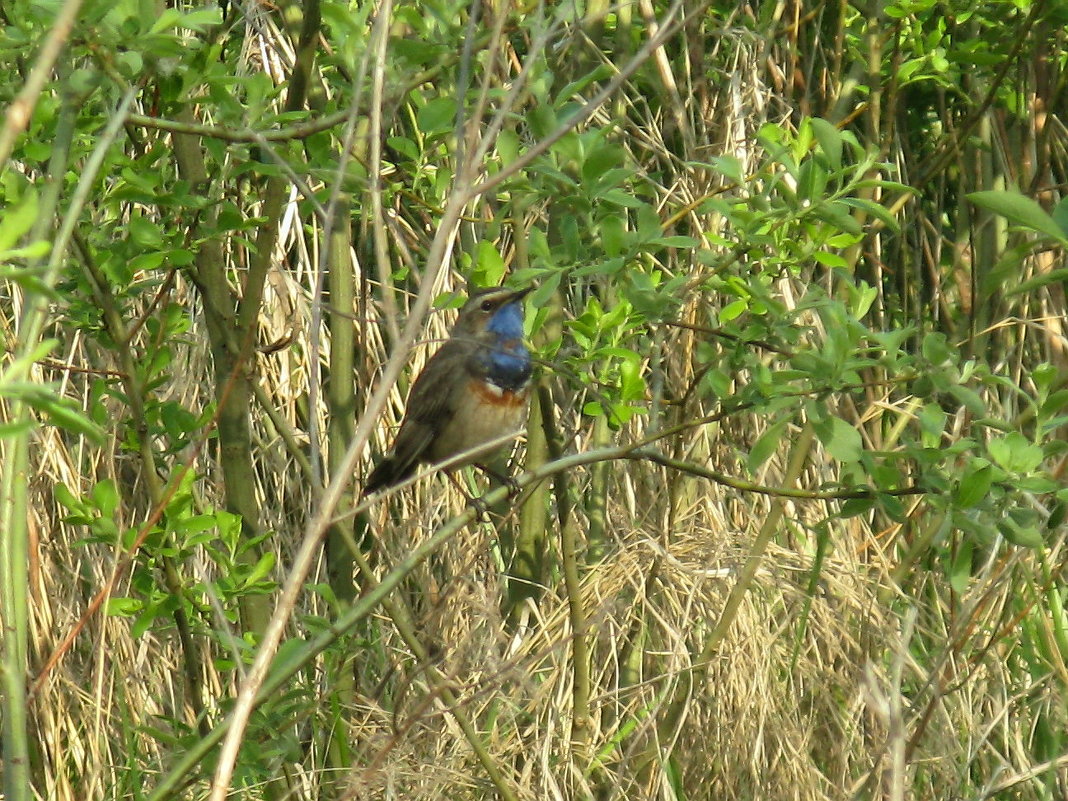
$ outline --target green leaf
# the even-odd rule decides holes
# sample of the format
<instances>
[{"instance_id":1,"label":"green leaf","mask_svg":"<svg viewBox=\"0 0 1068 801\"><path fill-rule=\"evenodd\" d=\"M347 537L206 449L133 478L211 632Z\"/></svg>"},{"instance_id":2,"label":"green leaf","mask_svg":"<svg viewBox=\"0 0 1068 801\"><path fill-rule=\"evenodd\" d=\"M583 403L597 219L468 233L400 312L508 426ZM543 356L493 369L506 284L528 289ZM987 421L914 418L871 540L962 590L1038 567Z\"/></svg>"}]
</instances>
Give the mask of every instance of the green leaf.
<instances>
[{"instance_id":1,"label":"green leaf","mask_svg":"<svg viewBox=\"0 0 1068 801\"><path fill-rule=\"evenodd\" d=\"M163 240L163 234L160 226L151 220L139 215L131 215L126 224L126 232L133 243L142 248L158 248Z\"/></svg>"},{"instance_id":2,"label":"green leaf","mask_svg":"<svg viewBox=\"0 0 1068 801\"><path fill-rule=\"evenodd\" d=\"M415 142L406 137L396 136L386 137L386 142L388 146L401 155L413 161L418 161L419 153L419 149Z\"/></svg>"},{"instance_id":3,"label":"green leaf","mask_svg":"<svg viewBox=\"0 0 1068 801\"><path fill-rule=\"evenodd\" d=\"M598 228L602 245L607 256L614 257L621 255L625 250L629 241L629 234L626 229L624 215L616 214L608 214L600 220Z\"/></svg>"},{"instance_id":4,"label":"green leaf","mask_svg":"<svg viewBox=\"0 0 1068 801\"><path fill-rule=\"evenodd\" d=\"M570 101L575 95L579 95L592 83L606 79L612 76L614 70L607 64L601 64L590 72L569 83L556 95L555 107L560 108Z\"/></svg>"},{"instance_id":5,"label":"green leaf","mask_svg":"<svg viewBox=\"0 0 1068 801\"><path fill-rule=\"evenodd\" d=\"M219 8L207 8L188 12L182 15L178 23L181 27L198 32L203 32L212 27L222 24L222 14Z\"/></svg>"},{"instance_id":6,"label":"green leaf","mask_svg":"<svg viewBox=\"0 0 1068 801\"><path fill-rule=\"evenodd\" d=\"M809 120L814 135L819 144L820 148L828 158L832 170L837 170L841 167L842 161L843 144L841 134L837 127L823 118L812 118Z\"/></svg>"},{"instance_id":7,"label":"green leaf","mask_svg":"<svg viewBox=\"0 0 1068 801\"><path fill-rule=\"evenodd\" d=\"M950 394L973 414L978 417L984 417L987 413L987 408L984 400L978 393L971 389L962 385L953 385L948 388L949 395Z\"/></svg>"},{"instance_id":8,"label":"green leaf","mask_svg":"<svg viewBox=\"0 0 1068 801\"><path fill-rule=\"evenodd\" d=\"M922 438L922 444L926 447L938 447L944 431L947 418L945 411L936 403L927 403L918 415Z\"/></svg>"},{"instance_id":9,"label":"green leaf","mask_svg":"<svg viewBox=\"0 0 1068 801\"><path fill-rule=\"evenodd\" d=\"M98 442L103 442L103 431L70 400L59 396L50 386L31 382L7 380L0 385L0 396L16 398L49 418L50 422L78 434L86 435ZM54 345L54 340L46 340L38 345L27 357L15 363L17 365L24 360L29 363L41 359Z\"/></svg>"},{"instance_id":10,"label":"green leaf","mask_svg":"<svg viewBox=\"0 0 1068 801\"><path fill-rule=\"evenodd\" d=\"M714 157L708 162L710 166L729 180L737 184L744 184L744 171L742 161L735 156L727 155Z\"/></svg>"},{"instance_id":11,"label":"green leaf","mask_svg":"<svg viewBox=\"0 0 1068 801\"><path fill-rule=\"evenodd\" d=\"M896 522L905 522L908 518L905 508L900 499L892 495L882 493L877 496L878 503L883 513Z\"/></svg>"},{"instance_id":12,"label":"green leaf","mask_svg":"<svg viewBox=\"0 0 1068 801\"><path fill-rule=\"evenodd\" d=\"M1030 473L1038 468L1044 457L1042 449L1036 445L1031 444L1023 435L1014 431L1003 438L991 440L987 447L994 462L1007 471L1014 473Z\"/></svg>"},{"instance_id":13,"label":"green leaf","mask_svg":"<svg viewBox=\"0 0 1068 801\"><path fill-rule=\"evenodd\" d=\"M959 544L950 567L949 576L951 588L958 594L963 594L968 587L971 577L974 546L974 538L965 536Z\"/></svg>"},{"instance_id":14,"label":"green leaf","mask_svg":"<svg viewBox=\"0 0 1068 801\"><path fill-rule=\"evenodd\" d=\"M440 62L445 56L445 48L440 44L403 37L392 37L390 41L391 52L414 65L423 67ZM338 5L338 9L343 7L345 16L352 20L352 11L347 7ZM324 13L333 4L323 4Z\"/></svg>"},{"instance_id":15,"label":"green leaf","mask_svg":"<svg viewBox=\"0 0 1068 801\"><path fill-rule=\"evenodd\" d=\"M901 229L898 221L885 207L878 203L862 198L844 197L840 202L850 207L859 209L881 221L890 231L897 232Z\"/></svg>"},{"instance_id":16,"label":"green leaf","mask_svg":"<svg viewBox=\"0 0 1068 801\"><path fill-rule=\"evenodd\" d=\"M728 304L719 312L718 317L720 323L724 323L732 321L745 312L748 307L748 301L744 299L739 299Z\"/></svg>"},{"instance_id":17,"label":"green leaf","mask_svg":"<svg viewBox=\"0 0 1068 801\"><path fill-rule=\"evenodd\" d=\"M85 436L97 445L104 444L105 438L103 429L99 426L71 402L61 398L42 398L32 405L47 416L50 423L72 433Z\"/></svg>"},{"instance_id":18,"label":"green leaf","mask_svg":"<svg viewBox=\"0 0 1068 801\"><path fill-rule=\"evenodd\" d=\"M1039 411L1039 415L1044 419L1050 418L1068 406L1068 389L1061 389L1050 394L1043 403Z\"/></svg>"},{"instance_id":19,"label":"green leaf","mask_svg":"<svg viewBox=\"0 0 1068 801\"><path fill-rule=\"evenodd\" d=\"M37 217L38 204L36 194L30 190L22 201L13 207L8 208L0 219L0 254L11 249L32 227Z\"/></svg>"},{"instance_id":20,"label":"green leaf","mask_svg":"<svg viewBox=\"0 0 1068 801\"><path fill-rule=\"evenodd\" d=\"M1057 500L1051 509L1049 517L1046 522L1047 529L1051 531L1058 529L1064 522L1068 514L1068 507L1063 501Z\"/></svg>"},{"instance_id":21,"label":"green leaf","mask_svg":"<svg viewBox=\"0 0 1068 801\"><path fill-rule=\"evenodd\" d=\"M851 204L846 202L846 198L837 201L819 202L812 206L812 214L819 219L823 220L847 233L857 235L861 234L863 229L858 221L847 209Z\"/></svg>"},{"instance_id":22,"label":"green leaf","mask_svg":"<svg viewBox=\"0 0 1068 801\"><path fill-rule=\"evenodd\" d=\"M11 249L0 253L0 257L10 260L24 260L28 262L34 262L44 258L51 250L51 243L44 241L37 241L22 247ZM43 265L24 266L20 265L16 267L0 265L0 278L7 280L11 275L11 280L19 280L19 274L41 275L47 272L47 267Z\"/></svg>"},{"instance_id":23,"label":"green leaf","mask_svg":"<svg viewBox=\"0 0 1068 801\"><path fill-rule=\"evenodd\" d=\"M563 273L559 271L554 271L548 275L539 283L531 295L531 304L536 308L541 308L547 305L549 301L558 289Z\"/></svg>"},{"instance_id":24,"label":"green leaf","mask_svg":"<svg viewBox=\"0 0 1068 801\"><path fill-rule=\"evenodd\" d=\"M619 188L614 188L600 194L600 199L604 202L619 206L625 208L637 208L645 204L640 198L635 197L632 193Z\"/></svg>"},{"instance_id":25,"label":"green leaf","mask_svg":"<svg viewBox=\"0 0 1068 801\"><path fill-rule=\"evenodd\" d=\"M498 136L496 142L496 150L501 160L502 165L506 166L517 159L519 156L521 143L519 137L514 131L508 130L503 130Z\"/></svg>"},{"instance_id":26,"label":"green leaf","mask_svg":"<svg viewBox=\"0 0 1068 801\"><path fill-rule=\"evenodd\" d=\"M157 605L153 604L145 608L143 612L137 616L133 624L130 629L130 636L135 640L144 635L158 616Z\"/></svg>"},{"instance_id":27,"label":"green leaf","mask_svg":"<svg viewBox=\"0 0 1068 801\"><path fill-rule=\"evenodd\" d=\"M33 428L36 424L33 419L24 419L17 421L10 421L0 422L0 439L16 436Z\"/></svg>"},{"instance_id":28,"label":"green leaf","mask_svg":"<svg viewBox=\"0 0 1068 801\"><path fill-rule=\"evenodd\" d=\"M868 497L866 498L854 498L848 499L839 507L839 515L843 518L855 517L868 512L875 507L876 501L874 497Z\"/></svg>"},{"instance_id":29,"label":"green leaf","mask_svg":"<svg viewBox=\"0 0 1068 801\"><path fill-rule=\"evenodd\" d=\"M475 276L477 283L484 286L495 286L499 284L505 270L505 264L495 245L491 242L483 240L478 243L477 261L478 269Z\"/></svg>"},{"instance_id":30,"label":"green leaf","mask_svg":"<svg viewBox=\"0 0 1068 801\"><path fill-rule=\"evenodd\" d=\"M135 598L119 597L112 597L108 599L106 606L106 615L113 616L128 617L133 615L140 611L144 605L143 601Z\"/></svg>"},{"instance_id":31,"label":"green leaf","mask_svg":"<svg viewBox=\"0 0 1068 801\"><path fill-rule=\"evenodd\" d=\"M824 195L829 176L824 166L818 160L809 158L802 163L799 173L796 192L800 199L813 203L817 202Z\"/></svg>"},{"instance_id":32,"label":"green leaf","mask_svg":"<svg viewBox=\"0 0 1068 801\"><path fill-rule=\"evenodd\" d=\"M993 212L1023 227L1068 245L1068 236L1051 216L1033 199L1017 192L1000 190L991 190L969 193L966 198L974 204Z\"/></svg>"},{"instance_id":33,"label":"green leaf","mask_svg":"<svg viewBox=\"0 0 1068 801\"><path fill-rule=\"evenodd\" d=\"M145 272L155 270L161 265L167 256L167 252L156 250L140 254L129 260L128 269L132 272Z\"/></svg>"},{"instance_id":34,"label":"green leaf","mask_svg":"<svg viewBox=\"0 0 1068 801\"><path fill-rule=\"evenodd\" d=\"M847 462L854 462L859 460L863 449L863 443L860 433L855 427L838 417L829 417L824 420L816 423L814 427L818 437L830 455L838 461Z\"/></svg>"},{"instance_id":35,"label":"green leaf","mask_svg":"<svg viewBox=\"0 0 1068 801\"><path fill-rule=\"evenodd\" d=\"M1011 297L1020 294L1024 294L1051 284L1061 282L1068 280L1068 268L1062 268L1049 271L1033 277L1021 283L1015 287L1007 291L1006 295Z\"/></svg>"},{"instance_id":36,"label":"green leaf","mask_svg":"<svg viewBox=\"0 0 1068 801\"><path fill-rule=\"evenodd\" d=\"M637 208L635 217L637 222L636 231L639 241L646 242L660 238L661 232L661 223L659 217L655 208L646 202L642 202Z\"/></svg>"},{"instance_id":37,"label":"green leaf","mask_svg":"<svg viewBox=\"0 0 1068 801\"><path fill-rule=\"evenodd\" d=\"M995 474L993 467L988 464L983 464L965 475L961 480L954 493L954 500L958 506L965 508L973 507L981 502L987 495L992 485Z\"/></svg>"},{"instance_id":38,"label":"green leaf","mask_svg":"<svg viewBox=\"0 0 1068 801\"><path fill-rule=\"evenodd\" d=\"M86 504L76 497L64 483L58 483L53 486L53 496L55 501L70 511L81 513L86 510Z\"/></svg>"},{"instance_id":39,"label":"green leaf","mask_svg":"<svg viewBox=\"0 0 1068 801\"><path fill-rule=\"evenodd\" d=\"M144 66L141 54L135 51L120 52L116 56L116 63L119 67L122 74L132 78L138 76L141 72Z\"/></svg>"},{"instance_id":40,"label":"green leaf","mask_svg":"<svg viewBox=\"0 0 1068 801\"><path fill-rule=\"evenodd\" d=\"M209 514L201 514L180 520L173 525L173 533L185 536L192 535L215 529L217 523L215 515Z\"/></svg>"},{"instance_id":41,"label":"green leaf","mask_svg":"<svg viewBox=\"0 0 1068 801\"><path fill-rule=\"evenodd\" d=\"M1043 474L1034 474L1020 477L1014 482L1014 486L1019 490L1030 493L1039 494L1050 494L1056 491L1060 485L1051 478Z\"/></svg>"},{"instance_id":42,"label":"green leaf","mask_svg":"<svg viewBox=\"0 0 1068 801\"><path fill-rule=\"evenodd\" d=\"M274 552L266 550L258 560L256 564L244 579L243 583L246 588L250 588L257 584L269 574L275 565L276 558Z\"/></svg>"},{"instance_id":43,"label":"green leaf","mask_svg":"<svg viewBox=\"0 0 1068 801\"><path fill-rule=\"evenodd\" d=\"M1041 533L1033 521L1033 516L1028 514L1029 510L1011 509L1009 513L998 525L998 529L1005 539L1018 546L1032 548L1041 548L1044 543Z\"/></svg>"},{"instance_id":44,"label":"green leaf","mask_svg":"<svg viewBox=\"0 0 1068 801\"><path fill-rule=\"evenodd\" d=\"M617 428L626 423L634 416L640 414L647 414L644 408L623 403L617 404L612 404L608 418L608 422L612 428Z\"/></svg>"},{"instance_id":45,"label":"green leaf","mask_svg":"<svg viewBox=\"0 0 1068 801\"><path fill-rule=\"evenodd\" d=\"M419 130L427 136L450 132L454 126L457 109L457 103L453 98L443 97L431 100L418 111L416 120Z\"/></svg>"},{"instance_id":46,"label":"green leaf","mask_svg":"<svg viewBox=\"0 0 1068 801\"><path fill-rule=\"evenodd\" d=\"M814 260L821 265L832 268L844 268L848 267L848 263L846 259L839 255L823 251L816 251L813 255Z\"/></svg>"},{"instance_id":47,"label":"green leaf","mask_svg":"<svg viewBox=\"0 0 1068 801\"><path fill-rule=\"evenodd\" d=\"M1047 392L1052 385L1058 374L1058 369L1053 365L1048 362L1043 362L1034 366L1031 371L1031 378L1035 385L1041 393Z\"/></svg>"},{"instance_id":48,"label":"green leaf","mask_svg":"<svg viewBox=\"0 0 1068 801\"><path fill-rule=\"evenodd\" d=\"M860 320L864 318L879 295L879 290L875 287L868 285L865 281L860 281L857 287L850 291L851 308L850 310L851 314L855 319Z\"/></svg>"},{"instance_id":49,"label":"green leaf","mask_svg":"<svg viewBox=\"0 0 1068 801\"><path fill-rule=\"evenodd\" d=\"M182 15L178 10L171 8L166 8L161 11L149 30L151 34L159 33L176 27L180 24Z\"/></svg>"},{"instance_id":50,"label":"green leaf","mask_svg":"<svg viewBox=\"0 0 1068 801\"><path fill-rule=\"evenodd\" d=\"M1064 235L1068 237L1068 197L1063 197L1054 208L1051 217L1058 226Z\"/></svg>"},{"instance_id":51,"label":"green leaf","mask_svg":"<svg viewBox=\"0 0 1068 801\"><path fill-rule=\"evenodd\" d=\"M751 474L755 473L776 450L782 438L783 432L789 420L785 418L770 425L757 439L750 450L747 461L747 466Z\"/></svg>"},{"instance_id":52,"label":"green leaf","mask_svg":"<svg viewBox=\"0 0 1068 801\"><path fill-rule=\"evenodd\" d=\"M90 492L90 496L96 508L103 517L113 517L118 506L119 498L116 482L112 479L106 479L97 483Z\"/></svg>"},{"instance_id":53,"label":"green leaf","mask_svg":"<svg viewBox=\"0 0 1068 801\"><path fill-rule=\"evenodd\" d=\"M661 237L650 240L649 244L675 248L688 249L694 249L698 247L700 243L693 237L678 235Z\"/></svg>"},{"instance_id":54,"label":"green leaf","mask_svg":"<svg viewBox=\"0 0 1068 801\"><path fill-rule=\"evenodd\" d=\"M611 169L600 175L592 184L594 191L590 198L598 198L610 191L628 191L625 185L629 183L635 174L632 168L621 167Z\"/></svg>"},{"instance_id":55,"label":"green leaf","mask_svg":"<svg viewBox=\"0 0 1068 801\"><path fill-rule=\"evenodd\" d=\"M701 386L702 390L716 398L727 398L731 393L731 388L733 380L732 376L723 370L717 369L713 369L708 371L701 381Z\"/></svg>"},{"instance_id":56,"label":"green leaf","mask_svg":"<svg viewBox=\"0 0 1068 801\"><path fill-rule=\"evenodd\" d=\"M593 149L586 157L582 165L582 172L583 180L586 184L593 185L604 178L612 170L625 161L625 152L622 148L612 145L603 145ZM625 169L624 174L631 173Z\"/></svg>"},{"instance_id":57,"label":"green leaf","mask_svg":"<svg viewBox=\"0 0 1068 801\"><path fill-rule=\"evenodd\" d=\"M282 643L277 650L269 668L269 677L284 671L291 671L294 664L303 658L309 647L306 641L301 638L293 638Z\"/></svg>"}]
</instances>

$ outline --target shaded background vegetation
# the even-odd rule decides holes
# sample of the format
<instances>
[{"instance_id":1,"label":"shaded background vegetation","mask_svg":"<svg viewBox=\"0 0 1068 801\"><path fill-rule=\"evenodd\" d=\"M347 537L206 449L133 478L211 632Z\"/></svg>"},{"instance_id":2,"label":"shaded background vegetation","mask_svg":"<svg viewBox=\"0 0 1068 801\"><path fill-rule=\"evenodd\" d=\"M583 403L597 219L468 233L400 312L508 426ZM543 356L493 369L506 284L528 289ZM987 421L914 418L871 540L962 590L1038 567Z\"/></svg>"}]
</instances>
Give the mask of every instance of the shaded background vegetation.
<instances>
[{"instance_id":1,"label":"shaded background vegetation","mask_svg":"<svg viewBox=\"0 0 1068 801\"><path fill-rule=\"evenodd\" d=\"M1064 321L1068 204L1066 6L1055 2L693 3L430 3L227 5L17 1L0 4L3 122L0 132L0 249L3 691L4 798L241 798L1063 798L1068 792L1064 444L1068 375ZM526 321L541 369L527 437L513 456L520 495L462 476L493 510L483 521L439 475L367 504L359 480L392 438L409 381L443 337L468 286L534 283Z\"/></svg>"}]
</instances>

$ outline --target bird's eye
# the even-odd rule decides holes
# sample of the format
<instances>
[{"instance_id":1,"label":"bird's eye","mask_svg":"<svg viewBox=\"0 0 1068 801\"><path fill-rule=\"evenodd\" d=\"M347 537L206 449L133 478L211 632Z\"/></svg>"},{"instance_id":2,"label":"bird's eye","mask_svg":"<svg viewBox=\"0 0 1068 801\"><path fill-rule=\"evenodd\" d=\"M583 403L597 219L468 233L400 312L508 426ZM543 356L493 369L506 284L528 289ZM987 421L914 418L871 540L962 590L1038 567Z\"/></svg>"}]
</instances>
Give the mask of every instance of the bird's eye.
<instances>
[{"instance_id":1,"label":"bird's eye","mask_svg":"<svg viewBox=\"0 0 1068 801\"><path fill-rule=\"evenodd\" d=\"M480 307L482 311L487 312L491 311L493 308L493 304L491 300L486 300L482 302Z\"/></svg>"}]
</instances>

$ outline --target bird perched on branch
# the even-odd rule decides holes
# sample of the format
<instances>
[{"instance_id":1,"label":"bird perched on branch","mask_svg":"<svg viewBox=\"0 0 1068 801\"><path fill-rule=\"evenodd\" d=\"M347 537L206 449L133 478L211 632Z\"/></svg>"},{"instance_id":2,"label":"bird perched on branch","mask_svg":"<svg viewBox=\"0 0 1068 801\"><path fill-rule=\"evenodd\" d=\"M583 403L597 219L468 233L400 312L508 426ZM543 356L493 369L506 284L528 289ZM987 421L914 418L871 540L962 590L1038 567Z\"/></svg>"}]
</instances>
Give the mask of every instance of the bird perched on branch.
<instances>
[{"instance_id":1,"label":"bird perched on branch","mask_svg":"<svg viewBox=\"0 0 1068 801\"><path fill-rule=\"evenodd\" d=\"M410 476L419 464L438 462L466 453L464 460L455 466L477 463L502 447L501 438L518 436L525 423L532 371L531 355L523 342L523 299L532 287L520 290L497 287L475 291L464 305L446 343L430 358L409 392L405 414L390 453L378 462L364 484L364 495L395 484Z\"/></svg>"}]
</instances>

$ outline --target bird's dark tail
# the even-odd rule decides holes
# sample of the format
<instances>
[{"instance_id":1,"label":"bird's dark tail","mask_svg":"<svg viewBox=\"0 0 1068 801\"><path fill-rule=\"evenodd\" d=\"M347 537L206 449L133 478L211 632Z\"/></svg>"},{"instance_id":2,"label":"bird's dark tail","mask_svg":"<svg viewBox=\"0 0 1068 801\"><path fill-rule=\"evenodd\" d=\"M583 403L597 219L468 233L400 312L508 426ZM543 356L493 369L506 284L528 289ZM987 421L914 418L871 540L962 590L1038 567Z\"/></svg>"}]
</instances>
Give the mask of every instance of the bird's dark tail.
<instances>
[{"instance_id":1,"label":"bird's dark tail","mask_svg":"<svg viewBox=\"0 0 1068 801\"><path fill-rule=\"evenodd\" d=\"M366 480L362 492L364 496L369 495L379 490L396 484L408 477L413 471L415 466L413 462L403 467L395 457L391 456L382 459L378 462Z\"/></svg>"}]
</instances>

